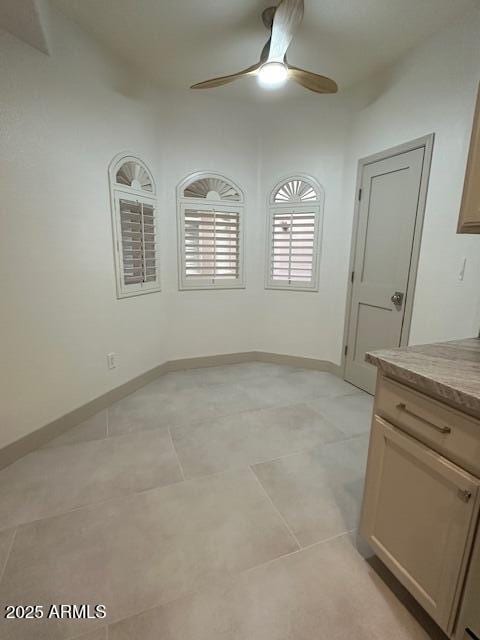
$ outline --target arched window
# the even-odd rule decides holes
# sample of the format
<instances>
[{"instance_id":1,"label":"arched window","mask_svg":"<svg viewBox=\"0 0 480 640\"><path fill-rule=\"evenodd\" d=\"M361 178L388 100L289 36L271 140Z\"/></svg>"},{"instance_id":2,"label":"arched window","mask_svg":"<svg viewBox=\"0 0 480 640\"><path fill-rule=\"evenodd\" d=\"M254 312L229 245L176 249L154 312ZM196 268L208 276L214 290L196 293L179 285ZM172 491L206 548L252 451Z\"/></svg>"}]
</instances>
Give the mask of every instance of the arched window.
<instances>
[{"instance_id":1,"label":"arched window","mask_svg":"<svg viewBox=\"0 0 480 640\"><path fill-rule=\"evenodd\" d=\"M184 179L177 189L178 213L179 289L244 288L243 247L244 213L244 198L241 189L230 180L221 175L208 173L196 173Z\"/></svg>"},{"instance_id":2,"label":"arched window","mask_svg":"<svg viewBox=\"0 0 480 640\"><path fill-rule=\"evenodd\" d=\"M322 188L313 178L301 175L289 177L277 184L271 193L269 201L269 217L267 259L266 288L317 291L318 287L319 259L321 239L324 194Z\"/></svg>"},{"instance_id":3,"label":"arched window","mask_svg":"<svg viewBox=\"0 0 480 640\"><path fill-rule=\"evenodd\" d=\"M117 289L117 297L121 298L160 290L160 281L158 247L158 232L155 185L151 173L143 161L133 155L121 154L112 161L109 169L114 247Z\"/></svg>"}]
</instances>

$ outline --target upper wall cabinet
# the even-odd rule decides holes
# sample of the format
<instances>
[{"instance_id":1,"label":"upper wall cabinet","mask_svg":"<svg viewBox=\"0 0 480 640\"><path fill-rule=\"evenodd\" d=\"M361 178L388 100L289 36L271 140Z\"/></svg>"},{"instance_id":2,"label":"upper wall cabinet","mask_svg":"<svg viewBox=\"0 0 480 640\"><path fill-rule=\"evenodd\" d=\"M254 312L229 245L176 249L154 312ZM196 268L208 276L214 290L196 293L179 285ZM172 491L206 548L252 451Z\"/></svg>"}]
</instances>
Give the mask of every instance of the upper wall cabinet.
<instances>
[{"instance_id":1,"label":"upper wall cabinet","mask_svg":"<svg viewBox=\"0 0 480 640\"><path fill-rule=\"evenodd\" d=\"M479 92L476 108L468 162L458 228L458 233L471 234L480 234L480 90Z\"/></svg>"}]
</instances>

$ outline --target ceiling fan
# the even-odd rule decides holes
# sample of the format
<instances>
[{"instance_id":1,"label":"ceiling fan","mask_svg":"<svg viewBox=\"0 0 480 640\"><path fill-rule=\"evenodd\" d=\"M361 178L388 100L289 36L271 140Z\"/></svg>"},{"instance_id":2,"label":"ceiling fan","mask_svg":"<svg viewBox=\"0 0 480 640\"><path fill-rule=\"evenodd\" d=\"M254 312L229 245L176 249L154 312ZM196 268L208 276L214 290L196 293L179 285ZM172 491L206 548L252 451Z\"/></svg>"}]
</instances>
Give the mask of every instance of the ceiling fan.
<instances>
[{"instance_id":1,"label":"ceiling fan","mask_svg":"<svg viewBox=\"0 0 480 640\"><path fill-rule=\"evenodd\" d=\"M279 87L289 78L306 88L314 92L323 94L334 93L338 92L338 85L331 79L293 66L287 63L286 54L296 30L302 21L304 12L304 0L281 0L278 6L265 9L262 14L262 20L266 28L270 30L270 37L262 50L259 62L237 73L212 79L193 85L191 89L205 89L218 87L232 82L244 76L256 76L260 84L265 87L272 88Z\"/></svg>"}]
</instances>

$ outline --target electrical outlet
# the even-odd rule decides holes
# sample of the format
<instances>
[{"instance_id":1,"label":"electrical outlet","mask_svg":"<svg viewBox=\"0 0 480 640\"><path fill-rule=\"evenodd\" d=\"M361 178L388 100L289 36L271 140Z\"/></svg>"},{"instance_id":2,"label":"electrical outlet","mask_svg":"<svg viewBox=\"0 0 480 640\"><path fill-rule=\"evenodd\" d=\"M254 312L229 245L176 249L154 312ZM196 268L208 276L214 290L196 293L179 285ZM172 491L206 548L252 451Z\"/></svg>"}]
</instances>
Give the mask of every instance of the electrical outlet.
<instances>
[{"instance_id":1,"label":"electrical outlet","mask_svg":"<svg viewBox=\"0 0 480 640\"><path fill-rule=\"evenodd\" d=\"M107 364L109 369L115 369L117 365L117 354L113 352L108 354L107 355Z\"/></svg>"}]
</instances>

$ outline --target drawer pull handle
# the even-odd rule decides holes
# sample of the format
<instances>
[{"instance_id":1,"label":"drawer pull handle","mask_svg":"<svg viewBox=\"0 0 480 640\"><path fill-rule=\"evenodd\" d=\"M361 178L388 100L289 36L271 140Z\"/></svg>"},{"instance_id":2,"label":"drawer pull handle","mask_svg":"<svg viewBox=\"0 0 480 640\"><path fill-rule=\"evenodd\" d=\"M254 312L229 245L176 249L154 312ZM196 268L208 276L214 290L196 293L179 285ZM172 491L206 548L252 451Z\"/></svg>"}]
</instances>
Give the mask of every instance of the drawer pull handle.
<instances>
[{"instance_id":1,"label":"drawer pull handle","mask_svg":"<svg viewBox=\"0 0 480 640\"><path fill-rule=\"evenodd\" d=\"M443 434L451 433L451 428L447 426L439 426L435 424L430 422L418 415L408 409L405 403L400 403L396 405L397 409L413 417L418 420L422 421L423 423L436 430Z\"/></svg>"}]
</instances>

